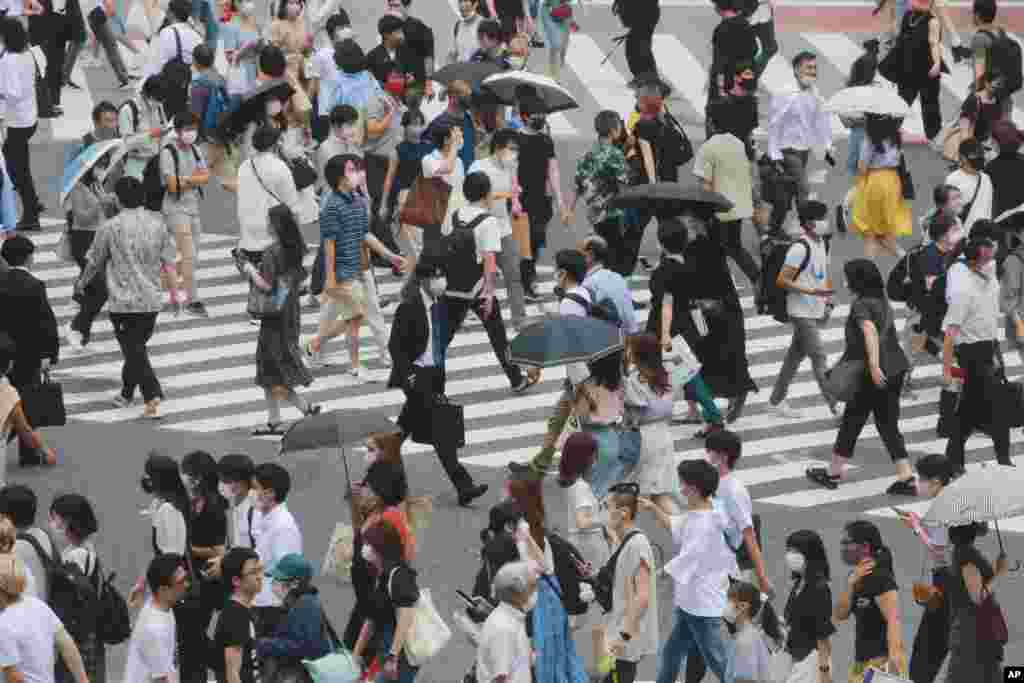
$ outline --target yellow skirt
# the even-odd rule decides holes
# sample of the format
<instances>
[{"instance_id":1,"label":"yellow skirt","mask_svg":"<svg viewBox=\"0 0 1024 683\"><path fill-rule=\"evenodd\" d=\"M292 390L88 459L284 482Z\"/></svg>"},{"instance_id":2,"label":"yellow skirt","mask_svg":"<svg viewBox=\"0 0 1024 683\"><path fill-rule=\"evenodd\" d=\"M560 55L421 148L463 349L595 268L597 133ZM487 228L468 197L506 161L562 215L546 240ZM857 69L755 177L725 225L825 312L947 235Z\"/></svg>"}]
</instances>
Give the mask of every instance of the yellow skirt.
<instances>
[{"instance_id":1,"label":"yellow skirt","mask_svg":"<svg viewBox=\"0 0 1024 683\"><path fill-rule=\"evenodd\" d=\"M898 170L886 168L869 170L866 176L858 176L853 207L853 230L866 236L887 237L899 237L912 235L912 223L911 206L902 196L902 187Z\"/></svg>"}]
</instances>

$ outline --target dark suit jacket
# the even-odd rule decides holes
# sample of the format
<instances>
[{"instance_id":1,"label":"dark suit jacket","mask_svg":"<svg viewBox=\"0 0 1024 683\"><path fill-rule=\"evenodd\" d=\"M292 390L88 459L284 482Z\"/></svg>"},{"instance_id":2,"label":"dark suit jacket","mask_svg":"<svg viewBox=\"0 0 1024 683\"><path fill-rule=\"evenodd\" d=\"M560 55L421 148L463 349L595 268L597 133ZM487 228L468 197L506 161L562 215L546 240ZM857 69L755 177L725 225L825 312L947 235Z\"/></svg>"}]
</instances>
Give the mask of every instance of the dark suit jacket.
<instances>
[{"instance_id":1,"label":"dark suit jacket","mask_svg":"<svg viewBox=\"0 0 1024 683\"><path fill-rule=\"evenodd\" d=\"M414 299L402 301L397 310L392 325L388 347L392 362L392 369L388 384L388 388L405 387L408 377L413 374L414 362L426 351L430 330L426 307L418 294Z\"/></svg>"},{"instance_id":2,"label":"dark suit jacket","mask_svg":"<svg viewBox=\"0 0 1024 683\"><path fill-rule=\"evenodd\" d=\"M366 61L368 69L381 84L385 83L388 73L395 70L405 75L412 75L415 82L422 82L425 78L425 70L421 60L404 44L398 48L394 61L384 47L381 43L366 54Z\"/></svg>"},{"instance_id":3,"label":"dark suit jacket","mask_svg":"<svg viewBox=\"0 0 1024 683\"><path fill-rule=\"evenodd\" d=\"M48 358L55 362L59 354L59 338L56 318L48 300L45 283L26 271L18 268L12 268L0 276L0 330L10 335L17 348L14 375L20 376L31 368L38 368L41 358ZM18 384L13 377L12 383Z\"/></svg>"}]
</instances>

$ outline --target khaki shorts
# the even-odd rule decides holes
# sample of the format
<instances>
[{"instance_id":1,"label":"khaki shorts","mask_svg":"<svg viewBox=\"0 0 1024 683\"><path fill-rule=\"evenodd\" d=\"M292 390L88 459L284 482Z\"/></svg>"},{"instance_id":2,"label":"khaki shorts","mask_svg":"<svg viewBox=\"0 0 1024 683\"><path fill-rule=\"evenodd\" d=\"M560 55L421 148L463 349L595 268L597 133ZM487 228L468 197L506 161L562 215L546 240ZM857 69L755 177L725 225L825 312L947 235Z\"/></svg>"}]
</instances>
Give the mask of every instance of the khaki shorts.
<instances>
[{"instance_id":1,"label":"khaki shorts","mask_svg":"<svg viewBox=\"0 0 1024 683\"><path fill-rule=\"evenodd\" d=\"M365 316L367 311L365 289L360 279L350 279L339 282L335 288L324 290L321 299L322 304L333 304L337 307L338 313L337 320L346 321Z\"/></svg>"}]
</instances>

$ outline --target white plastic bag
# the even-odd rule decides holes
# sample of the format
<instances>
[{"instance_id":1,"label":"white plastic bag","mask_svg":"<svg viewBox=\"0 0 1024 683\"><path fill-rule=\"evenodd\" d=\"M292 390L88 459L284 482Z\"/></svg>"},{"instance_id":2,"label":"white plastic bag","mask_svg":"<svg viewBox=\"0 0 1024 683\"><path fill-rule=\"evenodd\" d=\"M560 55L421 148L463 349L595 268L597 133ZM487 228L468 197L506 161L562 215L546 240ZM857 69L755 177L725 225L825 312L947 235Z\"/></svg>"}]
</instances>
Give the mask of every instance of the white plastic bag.
<instances>
[{"instance_id":1,"label":"white plastic bag","mask_svg":"<svg viewBox=\"0 0 1024 683\"><path fill-rule=\"evenodd\" d=\"M333 532L321 568L321 575L331 577L342 583L349 583L351 579L351 568L354 555L354 530L350 523L338 522Z\"/></svg>"},{"instance_id":2,"label":"white plastic bag","mask_svg":"<svg viewBox=\"0 0 1024 683\"><path fill-rule=\"evenodd\" d=\"M672 339L672 350L666 353L664 357L666 362L670 365L670 381L674 393L682 391L683 387L693 379L701 371L701 365L686 341L680 334Z\"/></svg>"},{"instance_id":3,"label":"white plastic bag","mask_svg":"<svg viewBox=\"0 0 1024 683\"><path fill-rule=\"evenodd\" d=\"M412 666L420 667L441 651L450 639L453 634L435 607L431 596L430 589L421 588L419 599L414 607L415 617L405 644L405 653L407 658Z\"/></svg>"}]
</instances>

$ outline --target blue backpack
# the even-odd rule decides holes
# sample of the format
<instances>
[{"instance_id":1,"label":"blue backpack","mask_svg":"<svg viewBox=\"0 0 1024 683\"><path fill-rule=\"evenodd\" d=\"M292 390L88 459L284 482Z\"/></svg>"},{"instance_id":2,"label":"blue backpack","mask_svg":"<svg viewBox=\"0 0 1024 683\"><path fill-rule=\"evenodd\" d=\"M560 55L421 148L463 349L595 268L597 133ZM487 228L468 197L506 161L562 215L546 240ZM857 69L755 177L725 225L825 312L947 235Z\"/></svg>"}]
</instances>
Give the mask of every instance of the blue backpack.
<instances>
[{"instance_id":1,"label":"blue backpack","mask_svg":"<svg viewBox=\"0 0 1024 683\"><path fill-rule=\"evenodd\" d=\"M230 110L229 100L226 88L222 83L206 79L200 79L192 84L206 87L209 93L205 109L201 120L203 130L208 137L216 131Z\"/></svg>"}]
</instances>

